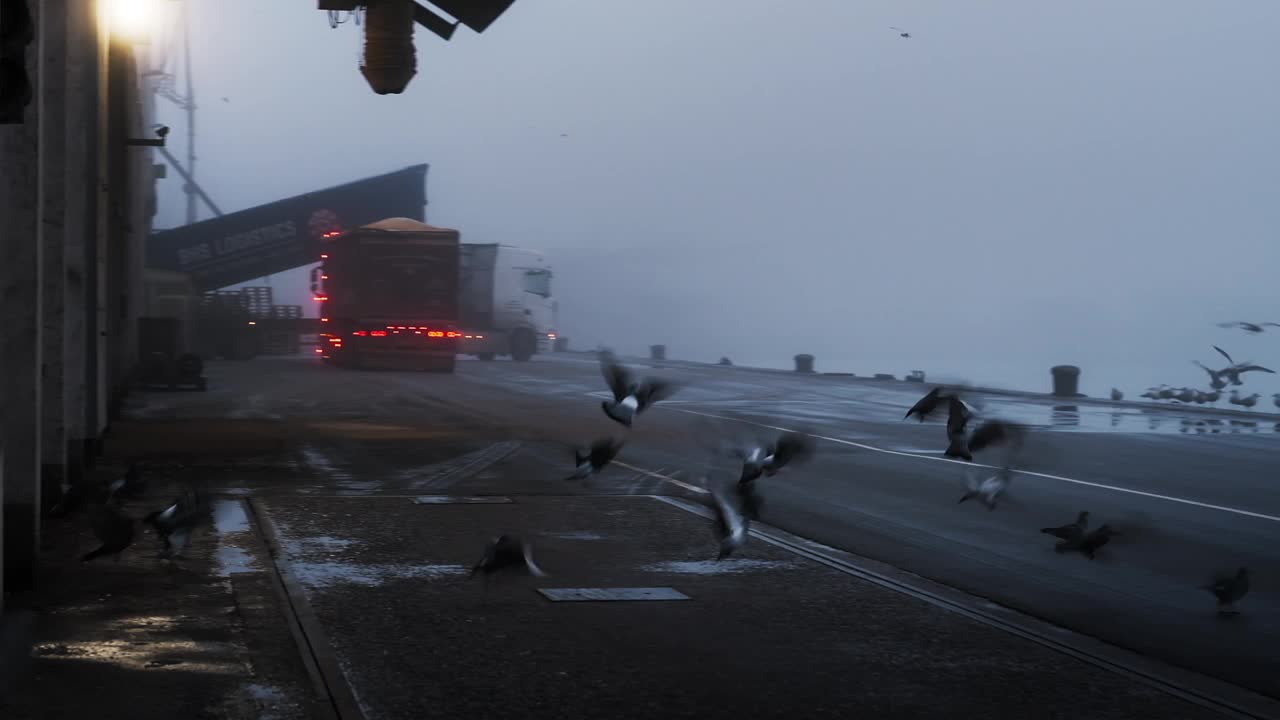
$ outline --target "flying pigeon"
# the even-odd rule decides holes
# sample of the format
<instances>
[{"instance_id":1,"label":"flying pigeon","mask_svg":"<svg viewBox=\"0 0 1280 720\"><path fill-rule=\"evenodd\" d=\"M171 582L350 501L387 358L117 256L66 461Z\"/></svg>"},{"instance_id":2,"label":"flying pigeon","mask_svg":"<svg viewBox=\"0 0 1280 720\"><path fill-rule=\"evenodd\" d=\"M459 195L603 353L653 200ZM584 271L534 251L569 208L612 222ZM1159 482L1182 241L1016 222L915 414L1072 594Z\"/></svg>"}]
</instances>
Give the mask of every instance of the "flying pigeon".
<instances>
[{"instance_id":1,"label":"flying pigeon","mask_svg":"<svg viewBox=\"0 0 1280 720\"><path fill-rule=\"evenodd\" d=\"M676 389L672 383L656 378L644 378L638 382L634 380L629 370L620 364L611 352L601 350L600 357L601 370L613 395L613 400L602 401L602 407L606 415L617 422L629 428L637 416L655 403L670 396Z\"/></svg>"},{"instance_id":2,"label":"flying pigeon","mask_svg":"<svg viewBox=\"0 0 1280 720\"><path fill-rule=\"evenodd\" d=\"M106 504L96 509L93 518L93 531L102 545L81 557L82 562L88 562L100 556L111 555L117 563L120 558L120 553L132 544L135 532L133 519L126 516L113 504Z\"/></svg>"},{"instance_id":3,"label":"flying pigeon","mask_svg":"<svg viewBox=\"0 0 1280 720\"><path fill-rule=\"evenodd\" d=\"M1067 539L1055 546L1055 551L1061 553L1076 551L1080 552L1090 559L1094 559L1097 550L1108 543L1111 538L1120 534L1112 529L1110 525L1104 524L1095 530Z\"/></svg>"},{"instance_id":4,"label":"flying pigeon","mask_svg":"<svg viewBox=\"0 0 1280 720\"><path fill-rule=\"evenodd\" d=\"M715 519L713 527L720 546L717 559L722 560L728 557L745 543L747 538L750 520L743 515L732 503L720 488L711 485L704 480L704 484L708 486L712 497Z\"/></svg>"},{"instance_id":5,"label":"flying pigeon","mask_svg":"<svg viewBox=\"0 0 1280 720\"><path fill-rule=\"evenodd\" d=\"M1250 588L1249 573L1248 568L1240 567L1234 577L1226 576L1219 576L1210 584L1200 587L1216 595L1218 602L1218 610L1220 614L1227 615L1239 614L1233 605L1247 594Z\"/></svg>"},{"instance_id":6,"label":"flying pigeon","mask_svg":"<svg viewBox=\"0 0 1280 720\"><path fill-rule=\"evenodd\" d=\"M743 462L739 483L744 484L750 483L762 476L772 477L785 466L794 463L799 464L810 458L814 450L814 442L806 433L789 432L782 435L775 441L744 450L740 449L735 452Z\"/></svg>"},{"instance_id":7,"label":"flying pigeon","mask_svg":"<svg viewBox=\"0 0 1280 720\"><path fill-rule=\"evenodd\" d=\"M1250 333L1255 334L1263 332L1263 326L1269 326L1280 327L1280 323L1267 322L1261 323L1252 323L1240 321L1238 322L1229 322L1217 323L1218 327L1229 328L1240 328Z\"/></svg>"},{"instance_id":8,"label":"flying pigeon","mask_svg":"<svg viewBox=\"0 0 1280 720\"><path fill-rule=\"evenodd\" d=\"M967 478L965 494L961 497L957 504L963 503L968 500L976 497L986 506L989 511L995 509L998 500L1008 487L1011 477L1010 468L1001 468L997 473L979 482L976 473L970 472Z\"/></svg>"},{"instance_id":9,"label":"flying pigeon","mask_svg":"<svg viewBox=\"0 0 1280 720\"><path fill-rule=\"evenodd\" d=\"M584 453L579 450L574 451L576 470L566 480L585 479L594 473L598 473L614 459L624 444L624 441L618 441L611 438L602 438L593 442L588 452Z\"/></svg>"},{"instance_id":10,"label":"flying pigeon","mask_svg":"<svg viewBox=\"0 0 1280 720\"><path fill-rule=\"evenodd\" d=\"M497 572L521 570L537 577L546 577L545 573L534 563L530 544L516 536L505 534L492 540L488 545L482 558L472 569L470 577L474 577L478 574L484 575L486 587L490 577Z\"/></svg>"},{"instance_id":11,"label":"flying pigeon","mask_svg":"<svg viewBox=\"0 0 1280 720\"><path fill-rule=\"evenodd\" d=\"M923 423L929 414L936 410L939 405L944 398L941 393L942 387L935 387L909 409L904 417L904 421L914 414L918 417L919 422Z\"/></svg>"},{"instance_id":12,"label":"flying pigeon","mask_svg":"<svg viewBox=\"0 0 1280 720\"><path fill-rule=\"evenodd\" d=\"M948 446L944 453L945 457L961 458L968 461L972 460L969 442L964 431L971 416L968 409L958 397L951 395L948 399L949 403L949 414L947 422L947 428Z\"/></svg>"},{"instance_id":13,"label":"flying pigeon","mask_svg":"<svg viewBox=\"0 0 1280 720\"><path fill-rule=\"evenodd\" d=\"M209 505L203 494L193 489L189 489L163 510L151 512L143 518L143 522L151 526L163 542L163 554L170 556L180 556L188 543L193 530L209 518Z\"/></svg>"},{"instance_id":14,"label":"flying pigeon","mask_svg":"<svg viewBox=\"0 0 1280 720\"><path fill-rule=\"evenodd\" d=\"M1040 532L1065 540L1071 540L1079 537L1087 530L1089 514L1087 511L1081 511L1074 522L1063 526L1042 528Z\"/></svg>"},{"instance_id":15,"label":"flying pigeon","mask_svg":"<svg viewBox=\"0 0 1280 720\"><path fill-rule=\"evenodd\" d=\"M903 29L896 27L890 26L890 29L898 32L900 37L905 38L910 38L911 34Z\"/></svg>"}]
</instances>

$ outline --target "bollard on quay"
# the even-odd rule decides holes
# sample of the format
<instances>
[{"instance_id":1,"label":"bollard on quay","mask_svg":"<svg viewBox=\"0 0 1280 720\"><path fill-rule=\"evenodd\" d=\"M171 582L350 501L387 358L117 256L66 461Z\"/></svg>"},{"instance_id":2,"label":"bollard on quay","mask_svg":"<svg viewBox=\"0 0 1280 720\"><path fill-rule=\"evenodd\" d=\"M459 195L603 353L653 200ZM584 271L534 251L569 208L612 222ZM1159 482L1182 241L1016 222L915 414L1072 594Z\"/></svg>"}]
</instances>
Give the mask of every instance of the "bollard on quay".
<instances>
[{"instance_id":1,"label":"bollard on quay","mask_svg":"<svg viewBox=\"0 0 1280 720\"><path fill-rule=\"evenodd\" d=\"M814 373L814 356L809 354L799 354L794 356L795 368L795 372L800 373Z\"/></svg>"}]
</instances>

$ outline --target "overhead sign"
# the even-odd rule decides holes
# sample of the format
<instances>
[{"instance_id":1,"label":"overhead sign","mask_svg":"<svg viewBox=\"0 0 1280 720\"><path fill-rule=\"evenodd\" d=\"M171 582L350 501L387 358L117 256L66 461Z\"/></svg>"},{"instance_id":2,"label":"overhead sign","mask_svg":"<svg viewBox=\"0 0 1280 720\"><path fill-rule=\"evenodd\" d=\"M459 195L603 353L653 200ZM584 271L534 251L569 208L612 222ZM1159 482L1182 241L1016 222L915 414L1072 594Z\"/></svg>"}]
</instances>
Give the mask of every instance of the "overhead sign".
<instances>
[{"instance_id":1,"label":"overhead sign","mask_svg":"<svg viewBox=\"0 0 1280 720\"><path fill-rule=\"evenodd\" d=\"M328 233L340 232L390 217L404 217L425 222L427 164L421 164L390 173L270 203L194 224L153 233L148 239L147 267L189 273L199 290L220 288L319 261L321 238Z\"/></svg>"}]
</instances>

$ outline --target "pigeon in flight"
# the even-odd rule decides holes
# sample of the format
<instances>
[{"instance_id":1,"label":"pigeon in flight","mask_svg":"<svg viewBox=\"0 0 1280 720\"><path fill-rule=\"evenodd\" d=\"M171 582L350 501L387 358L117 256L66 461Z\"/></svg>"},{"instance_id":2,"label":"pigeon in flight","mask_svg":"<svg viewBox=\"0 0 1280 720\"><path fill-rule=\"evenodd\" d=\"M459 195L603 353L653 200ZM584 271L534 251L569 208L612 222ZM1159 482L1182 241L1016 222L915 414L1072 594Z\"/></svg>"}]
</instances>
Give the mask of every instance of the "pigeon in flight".
<instances>
[{"instance_id":1,"label":"pigeon in flight","mask_svg":"<svg viewBox=\"0 0 1280 720\"><path fill-rule=\"evenodd\" d=\"M919 422L923 423L929 415L937 409L944 397L941 393L942 387L936 387L931 390L922 398L913 405L904 416L904 420L910 418L914 413L918 418Z\"/></svg>"},{"instance_id":2,"label":"pigeon in flight","mask_svg":"<svg viewBox=\"0 0 1280 720\"><path fill-rule=\"evenodd\" d=\"M108 501L118 498L137 497L145 488L145 484L142 479L138 462L134 461L130 463L124 474L110 483L108 487Z\"/></svg>"},{"instance_id":3,"label":"pigeon in flight","mask_svg":"<svg viewBox=\"0 0 1280 720\"><path fill-rule=\"evenodd\" d=\"M1118 531L1113 530L1110 525L1105 523L1095 530L1065 540L1055 546L1055 552L1062 553L1076 551L1080 552L1091 560L1095 558L1096 551L1109 542L1112 537L1120 535Z\"/></svg>"},{"instance_id":4,"label":"pigeon in flight","mask_svg":"<svg viewBox=\"0 0 1280 720\"><path fill-rule=\"evenodd\" d=\"M1242 373L1253 371L1258 371L1275 374L1276 371L1257 365L1247 362L1236 363L1227 352L1215 345L1214 349L1224 356L1233 365L1219 372L1219 374L1226 378L1234 385L1238 386L1243 384L1239 377Z\"/></svg>"},{"instance_id":5,"label":"pigeon in flight","mask_svg":"<svg viewBox=\"0 0 1280 720\"><path fill-rule=\"evenodd\" d=\"M487 547L482 558L472 569L470 577L474 577L482 573L487 587L491 575L499 572L522 570L536 577L545 577L546 573L541 570L532 559L532 551L529 543L516 536L505 534L492 540Z\"/></svg>"},{"instance_id":6,"label":"pigeon in flight","mask_svg":"<svg viewBox=\"0 0 1280 720\"><path fill-rule=\"evenodd\" d=\"M1210 386L1215 390L1221 390L1227 387L1228 383L1223 378L1223 371L1216 371L1197 361L1192 362L1207 372L1210 378Z\"/></svg>"},{"instance_id":7,"label":"pigeon in flight","mask_svg":"<svg viewBox=\"0 0 1280 720\"><path fill-rule=\"evenodd\" d=\"M1229 322L1217 323L1218 327L1227 328L1240 328L1252 334L1257 334L1263 332L1263 328L1266 326L1280 327L1280 323L1269 322L1259 323L1252 323L1240 321L1236 322Z\"/></svg>"},{"instance_id":8,"label":"pigeon in flight","mask_svg":"<svg viewBox=\"0 0 1280 720\"><path fill-rule=\"evenodd\" d=\"M203 494L194 489L189 489L163 510L151 512L143 518L143 522L151 526L163 542L163 554L167 556L180 556L189 542L192 531L210 517L210 506Z\"/></svg>"},{"instance_id":9,"label":"pigeon in flight","mask_svg":"<svg viewBox=\"0 0 1280 720\"><path fill-rule=\"evenodd\" d=\"M1072 540L1079 537L1087 530L1088 524L1089 512L1085 511L1081 511L1074 522L1063 526L1041 528L1040 533L1048 534L1063 540Z\"/></svg>"},{"instance_id":10,"label":"pigeon in flight","mask_svg":"<svg viewBox=\"0 0 1280 720\"><path fill-rule=\"evenodd\" d=\"M750 521L734 505L721 488L712 485L704 479L704 483L711 493L715 515L713 527L720 546L717 559L722 560L728 557L746 542Z\"/></svg>"},{"instance_id":11,"label":"pigeon in flight","mask_svg":"<svg viewBox=\"0 0 1280 720\"><path fill-rule=\"evenodd\" d=\"M1246 595L1250 588L1249 572L1247 568L1241 567L1237 571L1234 577L1228 576L1219 576L1210 584L1200 587L1216 595L1218 602L1218 613L1225 615L1234 615L1239 613L1233 605Z\"/></svg>"},{"instance_id":12,"label":"pigeon in flight","mask_svg":"<svg viewBox=\"0 0 1280 720\"><path fill-rule=\"evenodd\" d=\"M126 516L112 502L99 507L95 511L92 522L95 535L101 543L99 547L82 556L82 562L88 562L100 556L111 555L117 563L120 558L120 553L133 543L135 533L134 520Z\"/></svg>"},{"instance_id":13,"label":"pigeon in flight","mask_svg":"<svg viewBox=\"0 0 1280 720\"><path fill-rule=\"evenodd\" d=\"M613 395L613 400L602 401L602 408L607 416L625 426L631 427L636 417L655 403L670 396L675 390L675 385L667 381L655 378L644 378L638 382L634 380L630 371L620 364L611 352L601 350L600 357L601 370Z\"/></svg>"},{"instance_id":14,"label":"pigeon in flight","mask_svg":"<svg viewBox=\"0 0 1280 720\"><path fill-rule=\"evenodd\" d=\"M746 450L740 449L734 452L741 458L743 465L739 483L748 484L763 476L772 477L785 466L793 463L798 464L803 462L813 455L815 445L811 437L805 433L789 432L783 434L775 441L764 444L758 444Z\"/></svg>"},{"instance_id":15,"label":"pigeon in flight","mask_svg":"<svg viewBox=\"0 0 1280 720\"><path fill-rule=\"evenodd\" d=\"M588 452L584 453L578 449L574 451L576 471L566 480L585 479L595 473L598 473L614 459L625 442L606 437L593 442Z\"/></svg>"},{"instance_id":16,"label":"pigeon in flight","mask_svg":"<svg viewBox=\"0 0 1280 720\"><path fill-rule=\"evenodd\" d=\"M979 482L977 474L971 471L967 478L965 494L961 497L957 504L963 503L968 500L976 497L986 506L989 511L995 509L998 500L1006 490L1011 480L1011 470L1006 467L1001 469L995 474Z\"/></svg>"},{"instance_id":17,"label":"pigeon in flight","mask_svg":"<svg viewBox=\"0 0 1280 720\"><path fill-rule=\"evenodd\" d=\"M959 398L951 395L948 399L949 405L949 412L946 429L948 440L948 446L943 456L954 458L961 458L967 461L972 461L970 445L965 433L966 428L971 415L969 410Z\"/></svg>"},{"instance_id":18,"label":"pigeon in flight","mask_svg":"<svg viewBox=\"0 0 1280 720\"><path fill-rule=\"evenodd\" d=\"M890 29L898 32L900 37L905 38L910 38L911 34L903 29L896 27L890 26Z\"/></svg>"}]
</instances>

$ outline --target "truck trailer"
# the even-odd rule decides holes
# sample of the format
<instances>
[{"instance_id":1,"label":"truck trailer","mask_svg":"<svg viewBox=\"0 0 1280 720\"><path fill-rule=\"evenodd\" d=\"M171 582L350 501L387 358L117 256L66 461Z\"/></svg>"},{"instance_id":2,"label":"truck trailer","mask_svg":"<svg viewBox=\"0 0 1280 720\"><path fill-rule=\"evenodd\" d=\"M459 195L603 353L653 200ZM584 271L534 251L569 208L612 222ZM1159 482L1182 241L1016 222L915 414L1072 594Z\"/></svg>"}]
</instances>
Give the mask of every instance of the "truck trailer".
<instances>
[{"instance_id":1,"label":"truck trailer","mask_svg":"<svg viewBox=\"0 0 1280 720\"><path fill-rule=\"evenodd\" d=\"M341 367L415 369L452 372L463 333L459 330L459 231L432 226L408 218L390 218L322 238L321 267L313 272L312 290L321 304L321 342L317 350L323 359Z\"/></svg>"},{"instance_id":2,"label":"truck trailer","mask_svg":"<svg viewBox=\"0 0 1280 720\"><path fill-rule=\"evenodd\" d=\"M537 353L550 351L556 337L555 321L556 305L551 289L552 271L541 252L502 244L462 244L460 250L460 283L459 298L460 324L463 334L458 352L475 356L482 360L491 360L500 355L512 357L515 361L528 361Z\"/></svg>"}]
</instances>

